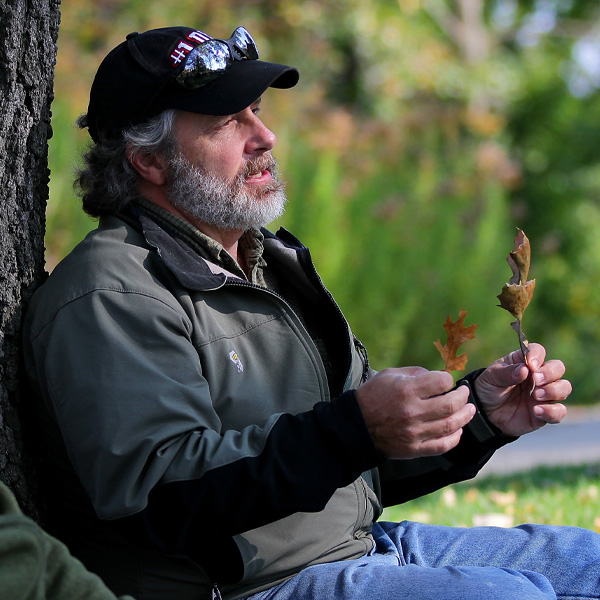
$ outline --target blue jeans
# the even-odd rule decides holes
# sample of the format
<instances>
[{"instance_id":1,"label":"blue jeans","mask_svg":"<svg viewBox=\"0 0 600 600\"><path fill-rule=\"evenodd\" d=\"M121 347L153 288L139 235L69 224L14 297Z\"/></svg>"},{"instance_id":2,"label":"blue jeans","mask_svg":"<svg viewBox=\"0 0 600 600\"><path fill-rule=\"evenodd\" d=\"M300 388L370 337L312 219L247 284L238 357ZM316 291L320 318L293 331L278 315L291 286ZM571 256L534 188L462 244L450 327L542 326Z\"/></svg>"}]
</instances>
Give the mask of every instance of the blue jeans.
<instances>
[{"instance_id":1,"label":"blue jeans","mask_svg":"<svg viewBox=\"0 0 600 600\"><path fill-rule=\"evenodd\" d=\"M600 598L600 535L584 529L537 525L525 525L510 529L489 527L459 528L428 525L413 522L391 523L381 522L374 525L375 550L363 558L312 566L282 584L251 596L247 600L547 600L556 599L567 600Z\"/></svg>"}]
</instances>

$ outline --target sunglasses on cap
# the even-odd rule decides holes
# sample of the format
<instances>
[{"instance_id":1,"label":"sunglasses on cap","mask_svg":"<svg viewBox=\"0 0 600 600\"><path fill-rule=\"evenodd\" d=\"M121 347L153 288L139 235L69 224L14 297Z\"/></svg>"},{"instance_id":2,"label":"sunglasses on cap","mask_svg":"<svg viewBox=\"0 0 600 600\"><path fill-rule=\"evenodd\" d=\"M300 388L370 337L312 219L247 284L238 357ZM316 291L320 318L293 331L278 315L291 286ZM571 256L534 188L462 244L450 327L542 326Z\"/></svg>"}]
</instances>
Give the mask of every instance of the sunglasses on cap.
<instances>
[{"instance_id":1,"label":"sunglasses on cap","mask_svg":"<svg viewBox=\"0 0 600 600\"><path fill-rule=\"evenodd\" d=\"M196 89L203 86L217 78L225 72L228 67L236 61L247 60L257 60L259 56L255 41L246 29L240 25L227 40L217 39L211 39L202 43L191 51L187 57L184 68L175 78L178 83L188 89Z\"/></svg>"}]
</instances>

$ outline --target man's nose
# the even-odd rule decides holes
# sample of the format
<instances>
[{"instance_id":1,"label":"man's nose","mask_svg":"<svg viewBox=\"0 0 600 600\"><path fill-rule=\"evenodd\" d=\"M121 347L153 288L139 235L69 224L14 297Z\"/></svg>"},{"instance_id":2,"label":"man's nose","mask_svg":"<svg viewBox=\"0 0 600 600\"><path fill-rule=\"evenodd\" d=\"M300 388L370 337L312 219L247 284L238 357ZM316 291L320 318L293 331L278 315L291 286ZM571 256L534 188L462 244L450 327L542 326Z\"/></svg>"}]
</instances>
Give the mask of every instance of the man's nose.
<instances>
[{"instance_id":1,"label":"man's nose","mask_svg":"<svg viewBox=\"0 0 600 600\"><path fill-rule=\"evenodd\" d=\"M272 150L276 143L276 136L268 127L267 128L257 116L252 114L251 129L249 137L247 141L245 150L248 155L253 156Z\"/></svg>"}]
</instances>

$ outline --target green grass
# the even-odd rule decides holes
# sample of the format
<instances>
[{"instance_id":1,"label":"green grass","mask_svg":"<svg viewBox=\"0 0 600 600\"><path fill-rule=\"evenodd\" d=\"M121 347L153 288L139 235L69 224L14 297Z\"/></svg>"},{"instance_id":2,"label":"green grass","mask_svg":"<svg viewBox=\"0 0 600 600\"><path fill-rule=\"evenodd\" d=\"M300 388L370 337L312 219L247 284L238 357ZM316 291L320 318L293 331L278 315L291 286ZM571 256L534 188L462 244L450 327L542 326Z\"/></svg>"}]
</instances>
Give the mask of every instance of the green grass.
<instances>
[{"instance_id":1,"label":"green grass","mask_svg":"<svg viewBox=\"0 0 600 600\"><path fill-rule=\"evenodd\" d=\"M442 525L459 526L472 526L482 524L509 526L525 523L533 523L580 526L600 532L600 464L582 466L538 468L528 472L504 476L489 476L471 481L453 485L424 497L385 510L382 519L394 521L411 520Z\"/></svg>"}]
</instances>

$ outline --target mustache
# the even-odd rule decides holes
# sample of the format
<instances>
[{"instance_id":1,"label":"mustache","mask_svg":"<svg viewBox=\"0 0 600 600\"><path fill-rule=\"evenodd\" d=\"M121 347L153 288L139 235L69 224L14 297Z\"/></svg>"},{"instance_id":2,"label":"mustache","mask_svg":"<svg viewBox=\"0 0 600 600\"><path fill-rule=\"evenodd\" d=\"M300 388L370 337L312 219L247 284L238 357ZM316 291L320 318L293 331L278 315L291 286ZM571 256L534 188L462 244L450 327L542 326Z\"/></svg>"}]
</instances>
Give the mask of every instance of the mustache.
<instances>
[{"instance_id":1,"label":"mustache","mask_svg":"<svg viewBox=\"0 0 600 600\"><path fill-rule=\"evenodd\" d=\"M269 171L273 177L277 177L278 167L277 162L271 153L272 152L267 152L262 155L254 159L250 159L240 173L239 177L243 179L255 173L265 171Z\"/></svg>"}]
</instances>

